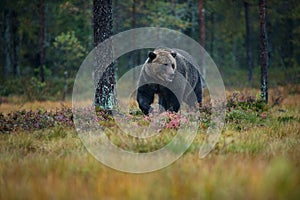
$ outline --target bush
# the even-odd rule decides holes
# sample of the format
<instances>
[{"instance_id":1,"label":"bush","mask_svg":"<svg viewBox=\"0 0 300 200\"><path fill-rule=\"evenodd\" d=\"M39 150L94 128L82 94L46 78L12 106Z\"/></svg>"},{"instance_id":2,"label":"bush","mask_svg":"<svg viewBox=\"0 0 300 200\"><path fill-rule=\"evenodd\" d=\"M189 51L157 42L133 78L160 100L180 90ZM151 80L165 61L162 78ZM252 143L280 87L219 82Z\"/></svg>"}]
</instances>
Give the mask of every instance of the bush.
<instances>
[{"instance_id":1,"label":"bush","mask_svg":"<svg viewBox=\"0 0 300 200\"><path fill-rule=\"evenodd\" d=\"M21 130L25 130L29 131L42 129L52 127L59 125L65 126L72 127L74 126L73 121L73 115L71 109L63 109L61 110L56 110L55 112L41 111L43 110L33 111L24 111L26 110L12 112L7 114L0 113L0 133L11 132ZM60 134L59 132L55 134Z\"/></svg>"},{"instance_id":2,"label":"bush","mask_svg":"<svg viewBox=\"0 0 300 200\"><path fill-rule=\"evenodd\" d=\"M37 77L23 77L17 78L7 80L3 82L0 86L0 96L11 96L16 95L21 97L23 101L36 101L53 100L53 101L62 99L65 81L68 83L67 93L70 93L72 89L73 81L71 78L67 79L57 77L51 78L47 78L45 82L41 82Z\"/></svg>"}]
</instances>

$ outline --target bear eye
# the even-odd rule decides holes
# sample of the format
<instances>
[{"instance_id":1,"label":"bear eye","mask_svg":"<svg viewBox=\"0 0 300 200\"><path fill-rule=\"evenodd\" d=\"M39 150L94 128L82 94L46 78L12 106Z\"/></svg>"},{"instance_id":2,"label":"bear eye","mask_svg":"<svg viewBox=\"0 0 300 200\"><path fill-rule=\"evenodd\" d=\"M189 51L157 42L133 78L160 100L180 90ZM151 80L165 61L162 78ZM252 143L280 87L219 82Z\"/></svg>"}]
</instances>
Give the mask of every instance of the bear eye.
<instances>
[{"instance_id":1,"label":"bear eye","mask_svg":"<svg viewBox=\"0 0 300 200\"><path fill-rule=\"evenodd\" d=\"M169 65L166 63L162 65L167 66Z\"/></svg>"},{"instance_id":2,"label":"bear eye","mask_svg":"<svg viewBox=\"0 0 300 200\"><path fill-rule=\"evenodd\" d=\"M175 65L173 63L172 66L173 70L175 67Z\"/></svg>"}]
</instances>

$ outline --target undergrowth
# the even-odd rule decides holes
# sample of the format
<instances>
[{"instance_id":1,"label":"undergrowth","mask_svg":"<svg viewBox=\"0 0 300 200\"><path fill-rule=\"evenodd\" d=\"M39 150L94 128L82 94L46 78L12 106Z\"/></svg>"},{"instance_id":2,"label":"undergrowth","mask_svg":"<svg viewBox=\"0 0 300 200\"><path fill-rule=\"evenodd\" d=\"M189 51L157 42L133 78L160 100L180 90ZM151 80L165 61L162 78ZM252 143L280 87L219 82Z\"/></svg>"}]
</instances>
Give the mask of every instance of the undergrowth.
<instances>
[{"instance_id":1,"label":"undergrowth","mask_svg":"<svg viewBox=\"0 0 300 200\"><path fill-rule=\"evenodd\" d=\"M63 108L63 109L52 111L45 111L41 109L36 111L28 111L24 110L11 112L6 114L0 112L0 133L14 132L20 130L25 130L29 131L42 129L59 125L70 127L74 127L72 108ZM260 98L251 96L245 96L243 93L235 92L227 98L226 113L226 123L233 124L237 130L242 130L255 125L261 125L268 117L268 107ZM167 112L154 116L160 118L155 120L161 131L165 129L177 130L185 123L187 123L187 119L180 114ZM128 120L128 124L132 127L147 126L150 122L154 120L154 117L141 115L141 112L131 112L128 114L124 114L118 118L123 118L124 120ZM201 128L205 129L209 127L212 108L210 104L204 104L199 110L199 116L196 117ZM118 128L113 116L96 108L96 112L100 126L114 128ZM89 116L90 109L85 109L77 112L83 117ZM289 120L289 118L282 118L281 121Z\"/></svg>"}]
</instances>

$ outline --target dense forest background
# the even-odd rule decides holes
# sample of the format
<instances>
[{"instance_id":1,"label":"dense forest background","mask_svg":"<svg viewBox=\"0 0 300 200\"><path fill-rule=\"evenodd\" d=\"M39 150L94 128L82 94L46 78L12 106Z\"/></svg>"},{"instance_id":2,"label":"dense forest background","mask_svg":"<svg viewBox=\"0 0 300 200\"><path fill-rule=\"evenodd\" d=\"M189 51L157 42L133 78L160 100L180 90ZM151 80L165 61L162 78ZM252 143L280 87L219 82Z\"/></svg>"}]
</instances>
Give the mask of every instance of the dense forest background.
<instances>
[{"instance_id":1,"label":"dense forest background","mask_svg":"<svg viewBox=\"0 0 300 200\"><path fill-rule=\"evenodd\" d=\"M77 71L85 56L94 48L93 27L93 0L3 0L0 4L0 47L0 96L22 96L26 100L57 100L64 99L67 94L71 94L73 83ZM140 1L134 0L122 1L112 0L113 22L113 34L137 27L163 27L182 32L202 44L218 66L223 78L226 87L260 87L260 25L258 1L252 0L245 1L241 0L200 0ZM300 82L300 2L296 0L268 0L267 5L267 20L269 71L269 83L270 87ZM131 68L144 62L147 52L142 51L132 53L121 58L117 64L117 71L119 75Z\"/></svg>"}]
</instances>

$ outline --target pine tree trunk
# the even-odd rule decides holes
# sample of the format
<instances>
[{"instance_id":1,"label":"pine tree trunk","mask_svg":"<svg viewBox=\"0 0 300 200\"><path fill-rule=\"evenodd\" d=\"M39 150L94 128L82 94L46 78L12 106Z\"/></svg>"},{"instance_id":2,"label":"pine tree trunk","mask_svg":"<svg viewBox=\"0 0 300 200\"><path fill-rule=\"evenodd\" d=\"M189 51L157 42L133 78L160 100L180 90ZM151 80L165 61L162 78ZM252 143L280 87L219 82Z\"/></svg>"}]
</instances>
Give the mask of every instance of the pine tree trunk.
<instances>
[{"instance_id":1,"label":"pine tree trunk","mask_svg":"<svg viewBox=\"0 0 300 200\"><path fill-rule=\"evenodd\" d=\"M204 4L204 0L199 0L198 7L199 16L200 30L200 42L201 46L205 49L205 42L206 38L205 31L205 13ZM201 72L204 79L205 81L206 73L205 59L204 52L202 52L201 55L201 66L202 72ZM205 83L202 84L205 85Z\"/></svg>"},{"instance_id":2,"label":"pine tree trunk","mask_svg":"<svg viewBox=\"0 0 300 200\"><path fill-rule=\"evenodd\" d=\"M8 78L11 74L11 63L12 65L11 56L11 40L10 25L10 21L11 13L8 9L7 11L6 9L4 18L5 22L4 40L5 46L5 50L4 48L5 54L5 63L4 72L5 78Z\"/></svg>"},{"instance_id":3,"label":"pine tree trunk","mask_svg":"<svg viewBox=\"0 0 300 200\"><path fill-rule=\"evenodd\" d=\"M253 67L252 58L251 41L250 25L249 12L249 4L248 2L244 2L245 16L246 34L245 40L246 46L246 58L248 70L248 81L251 82L252 80L252 65Z\"/></svg>"},{"instance_id":4,"label":"pine tree trunk","mask_svg":"<svg viewBox=\"0 0 300 200\"><path fill-rule=\"evenodd\" d=\"M136 28L136 17L137 19L136 12L136 0L133 0L132 5L132 28ZM135 53L131 54L131 58L130 58L132 62L132 64L131 68L135 67L139 62L139 52L133 52ZM133 77L133 81L135 81L137 77L136 73L135 75L135 71L134 69ZM132 41L135 41L133 37Z\"/></svg>"},{"instance_id":5,"label":"pine tree trunk","mask_svg":"<svg viewBox=\"0 0 300 200\"><path fill-rule=\"evenodd\" d=\"M198 8L199 12L199 16L200 28L200 43L203 48L205 48L205 11L203 5L204 7L204 0L199 0Z\"/></svg>"},{"instance_id":6,"label":"pine tree trunk","mask_svg":"<svg viewBox=\"0 0 300 200\"><path fill-rule=\"evenodd\" d=\"M210 36L211 40L210 45L210 55L213 59L214 57L214 44L215 34L214 36L215 30L215 26L214 28L215 24L214 26L215 22L215 15L212 11L210 19L211 23L211 27Z\"/></svg>"},{"instance_id":7,"label":"pine tree trunk","mask_svg":"<svg viewBox=\"0 0 300 200\"><path fill-rule=\"evenodd\" d=\"M259 4L260 24L260 37L261 43L260 41L261 50L260 54L261 70L261 96L263 100L267 103L268 103L268 63L269 65L268 58L268 40L267 36L266 19L266 0L259 0Z\"/></svg>"},{"instance_id":8,"label":"pine tree trunk","mask_svg":"<svg viewBox=\"0 0 300 200\"><path fill-rule=\"evenodd\" d=\"M40 78L41 82L44 82L45 80L44 70L45 60L45 24L45 11L44 0L40 0L39 3L39 14L40 22L39 39L39 62L40 74Z\"/></svg>"},{"instance_id":9,"label":"pine tree trunk","mask_svg":"<svg viewBox=\"0 0 300 200\"><path fill-rule=\"evenodd\" d=\"M16 12L14 11L12 11L11 20L11 26L12 44L12 60L13 74L14 76L18 76L20 75L19 60L19 37L18 32L19 22L17 17L18 17Z\"/></svg>"},{"instance_id":10,"label":"pine tree trunk","mask_svg":"<svg viewBox=\"0 0 300 200\"><path fill-rule=\"evenodd\" d=\"M116 103L115 92L115 69L113 63L108 66L101 77L98 77L99 73L101 70L103 59L99 59L96 49L95 57L98 67L95 71L95 80L100 80L96 85L96 89L95 94L94 105L102 109L107 110L111 110ZM94 32L94 45L97 50L97 45L112 35L112 0L93 0ZM104 59L112 60L112 46L108 44L106 51L109 55Z\"/></svg>"}]
</instances>

